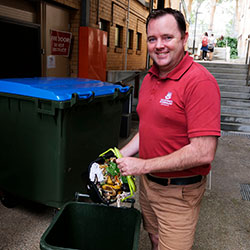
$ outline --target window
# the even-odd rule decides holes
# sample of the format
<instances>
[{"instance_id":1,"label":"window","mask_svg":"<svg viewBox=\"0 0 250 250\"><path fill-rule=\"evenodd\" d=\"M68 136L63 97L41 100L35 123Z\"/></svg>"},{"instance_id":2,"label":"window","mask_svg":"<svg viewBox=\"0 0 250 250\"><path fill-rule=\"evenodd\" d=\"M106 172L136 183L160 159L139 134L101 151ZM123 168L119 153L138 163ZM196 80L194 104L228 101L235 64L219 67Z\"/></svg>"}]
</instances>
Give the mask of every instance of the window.
<instances>
[{"instance_id":1,"label":"window","mask_svg":"<svg viewBox=\"0 0 250 250\"><path fill-rule=\"evenodd\" d=\"M133 49L133 37L134 33L132 29L131 31L129 28L128 32L127 47L129 49Z\"/></svg>"},{"instance_id":2,"label":"window","mask_svg":"<svg viewBox=\"0 0 250 250\"><path fill-rule=\"evenodd\" d=\"M110 26L110 22L103 19L100 19L100 29L107 32L107 45L109 48L109 40Z\"/></svg>"},{"instance_id":3,"label":"window","mask_svg":"<svg viewBox=\"0 0 250 250\"><path fill-rule=\"evenodd\" d=\"M123 36L122 38L123 31L123 27L118 25L116 25L115 30L115 47L122 48L122 42Z\"/></svg>"},{"instance_id":4,"label":"window","mask_svg":"<svg viewBox=\"0 0 250 250\"><path fill-rule=\"evenodd\" d=\"M138 32L137 33L137 43L136 50L141 51L142 39L142 34Z\"/></svg>"}]
</instances>

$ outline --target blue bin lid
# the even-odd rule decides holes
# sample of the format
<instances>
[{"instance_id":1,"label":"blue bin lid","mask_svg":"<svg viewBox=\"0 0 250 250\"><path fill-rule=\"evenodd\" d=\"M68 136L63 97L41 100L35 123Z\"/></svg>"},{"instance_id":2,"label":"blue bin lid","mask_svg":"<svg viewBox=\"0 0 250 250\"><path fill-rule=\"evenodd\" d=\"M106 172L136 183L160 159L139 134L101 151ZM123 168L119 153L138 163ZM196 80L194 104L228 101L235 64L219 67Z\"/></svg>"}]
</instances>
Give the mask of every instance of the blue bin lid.
<instances>
[{"instance_id":1,"label":"blue bin lid","mask_svg":"<svg viewBox=\"0 0 250 250\"><path fill-rule=\"evenodd\" d=\"M96 96L110 95L114 93L115 89L119 89L123 93L127 92L130 88L128 86L122 87L122 86L96 80L81 78L71 78L49 77L38 77L34 78L18 78L0 79L0 92L32 97L45 99L57 101L66 101L71 99L73 93L77 93L80 99L86 99L90 97L94 94Z\"/></svg>"}]
</instances>

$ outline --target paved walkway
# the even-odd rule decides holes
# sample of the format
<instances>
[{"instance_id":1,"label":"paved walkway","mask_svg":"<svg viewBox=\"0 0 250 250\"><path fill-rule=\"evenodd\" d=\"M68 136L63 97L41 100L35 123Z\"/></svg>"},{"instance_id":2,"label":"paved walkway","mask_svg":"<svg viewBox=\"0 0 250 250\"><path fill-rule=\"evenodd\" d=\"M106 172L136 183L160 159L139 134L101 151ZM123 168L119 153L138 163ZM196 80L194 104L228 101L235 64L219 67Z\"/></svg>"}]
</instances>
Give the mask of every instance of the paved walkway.
<instances>
[{"instance_id":1,"label":"paved walkway","mask_svg":"<svg viewBox=\"0 0 250 250\"><path fill-rule=\"evenodd\" d=\"M204 61L208 63L218 63L233 64L245 64L245 59L243 58L239 59L230 59L229 61L218 59L213 59L212 61L206 60L196 59L193 61L200 62L204 62Z\"/></svg>"},{"instance_id":2,"label":"paved walkway","mask_svg":"<svg viewBox=\"0 0 250 250\"><path fill-rule=\"evenodd\" d=\"M225 135L220 138L217 152L215 160L213 164L212 179L212 189L206 191L205 196L202 202L202 206L196 234L195 242L193 250L250 250L250 201L242 200L240 192L240 183L246 183L250 184L250 156L249 152L250 146L250 140L248 137L233 135ZM30 203L25 203L13 209L7 209L0 204L0 250L38 250L40 239L43 233L49 225L53 215L53 209L36 204ZM150 245L147 235L142 228L140 236L140 243L139 250L150 250ZM137 123L133 123L133 127L131 137L136 131L137 127ZM120 146L126 143L131 138L120 140ZM136 195L136 207L139 209L138 199Z\"/></svg>"}]
</instances>

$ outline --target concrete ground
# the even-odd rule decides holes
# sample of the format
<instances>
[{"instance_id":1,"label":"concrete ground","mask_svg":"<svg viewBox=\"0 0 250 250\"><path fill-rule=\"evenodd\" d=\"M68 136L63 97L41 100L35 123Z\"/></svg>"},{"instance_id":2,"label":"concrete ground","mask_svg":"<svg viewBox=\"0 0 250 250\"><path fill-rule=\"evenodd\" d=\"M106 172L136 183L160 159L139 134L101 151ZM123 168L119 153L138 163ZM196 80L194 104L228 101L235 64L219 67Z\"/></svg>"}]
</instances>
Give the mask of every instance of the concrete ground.
<instances>
[{"instance_id":1,"label":"concrete ground","mask_svg":"<svg viewBox=\"0 0 250 250\"><path fill-rule=\"evenodd\" d=\"M250 201L243 200L240 193L240 184L245 183L250 184L250 156L249 152L250 144L250 138L242 136L224 134L219 140L218 150L213 164L212 177L212 186L211 190L207 189L203 199L193 250L250 250ZM40 239L43 233L49 225L54 215L54 209L30 202L24 202L15 208L9 209L0 204L0 250L38 250ZM150 244L147 235L143 229L141 229L139 246L139 250L150 250ZM120 146L124 145L132 136L136 131L138 124L134 121L130 137L126 140L122 139L120 142ZM136 208L140 209L137 196L136 194Z\"/></svg>"}]
</instances>

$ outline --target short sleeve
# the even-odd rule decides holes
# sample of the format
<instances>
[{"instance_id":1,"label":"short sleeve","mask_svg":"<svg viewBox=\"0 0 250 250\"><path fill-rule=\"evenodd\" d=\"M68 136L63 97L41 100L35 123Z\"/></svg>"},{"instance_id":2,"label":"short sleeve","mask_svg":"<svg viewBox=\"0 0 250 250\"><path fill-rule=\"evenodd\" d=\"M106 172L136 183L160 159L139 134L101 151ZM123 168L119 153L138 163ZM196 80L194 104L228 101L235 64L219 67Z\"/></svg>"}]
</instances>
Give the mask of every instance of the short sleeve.
<instances>
[{"instance_id":1,"label":"short sleeve","mask_svg":"<svg viewBox=\"0 0 250 250\"><path fill-rule=\"evenodd\" d=\"M191 84L187 89L185 104L187 122L188 138L203 136L220 136L220 93L218 85L216 81L210 80L204 80L195 84Z\"/></svg>"}]
</instances>

